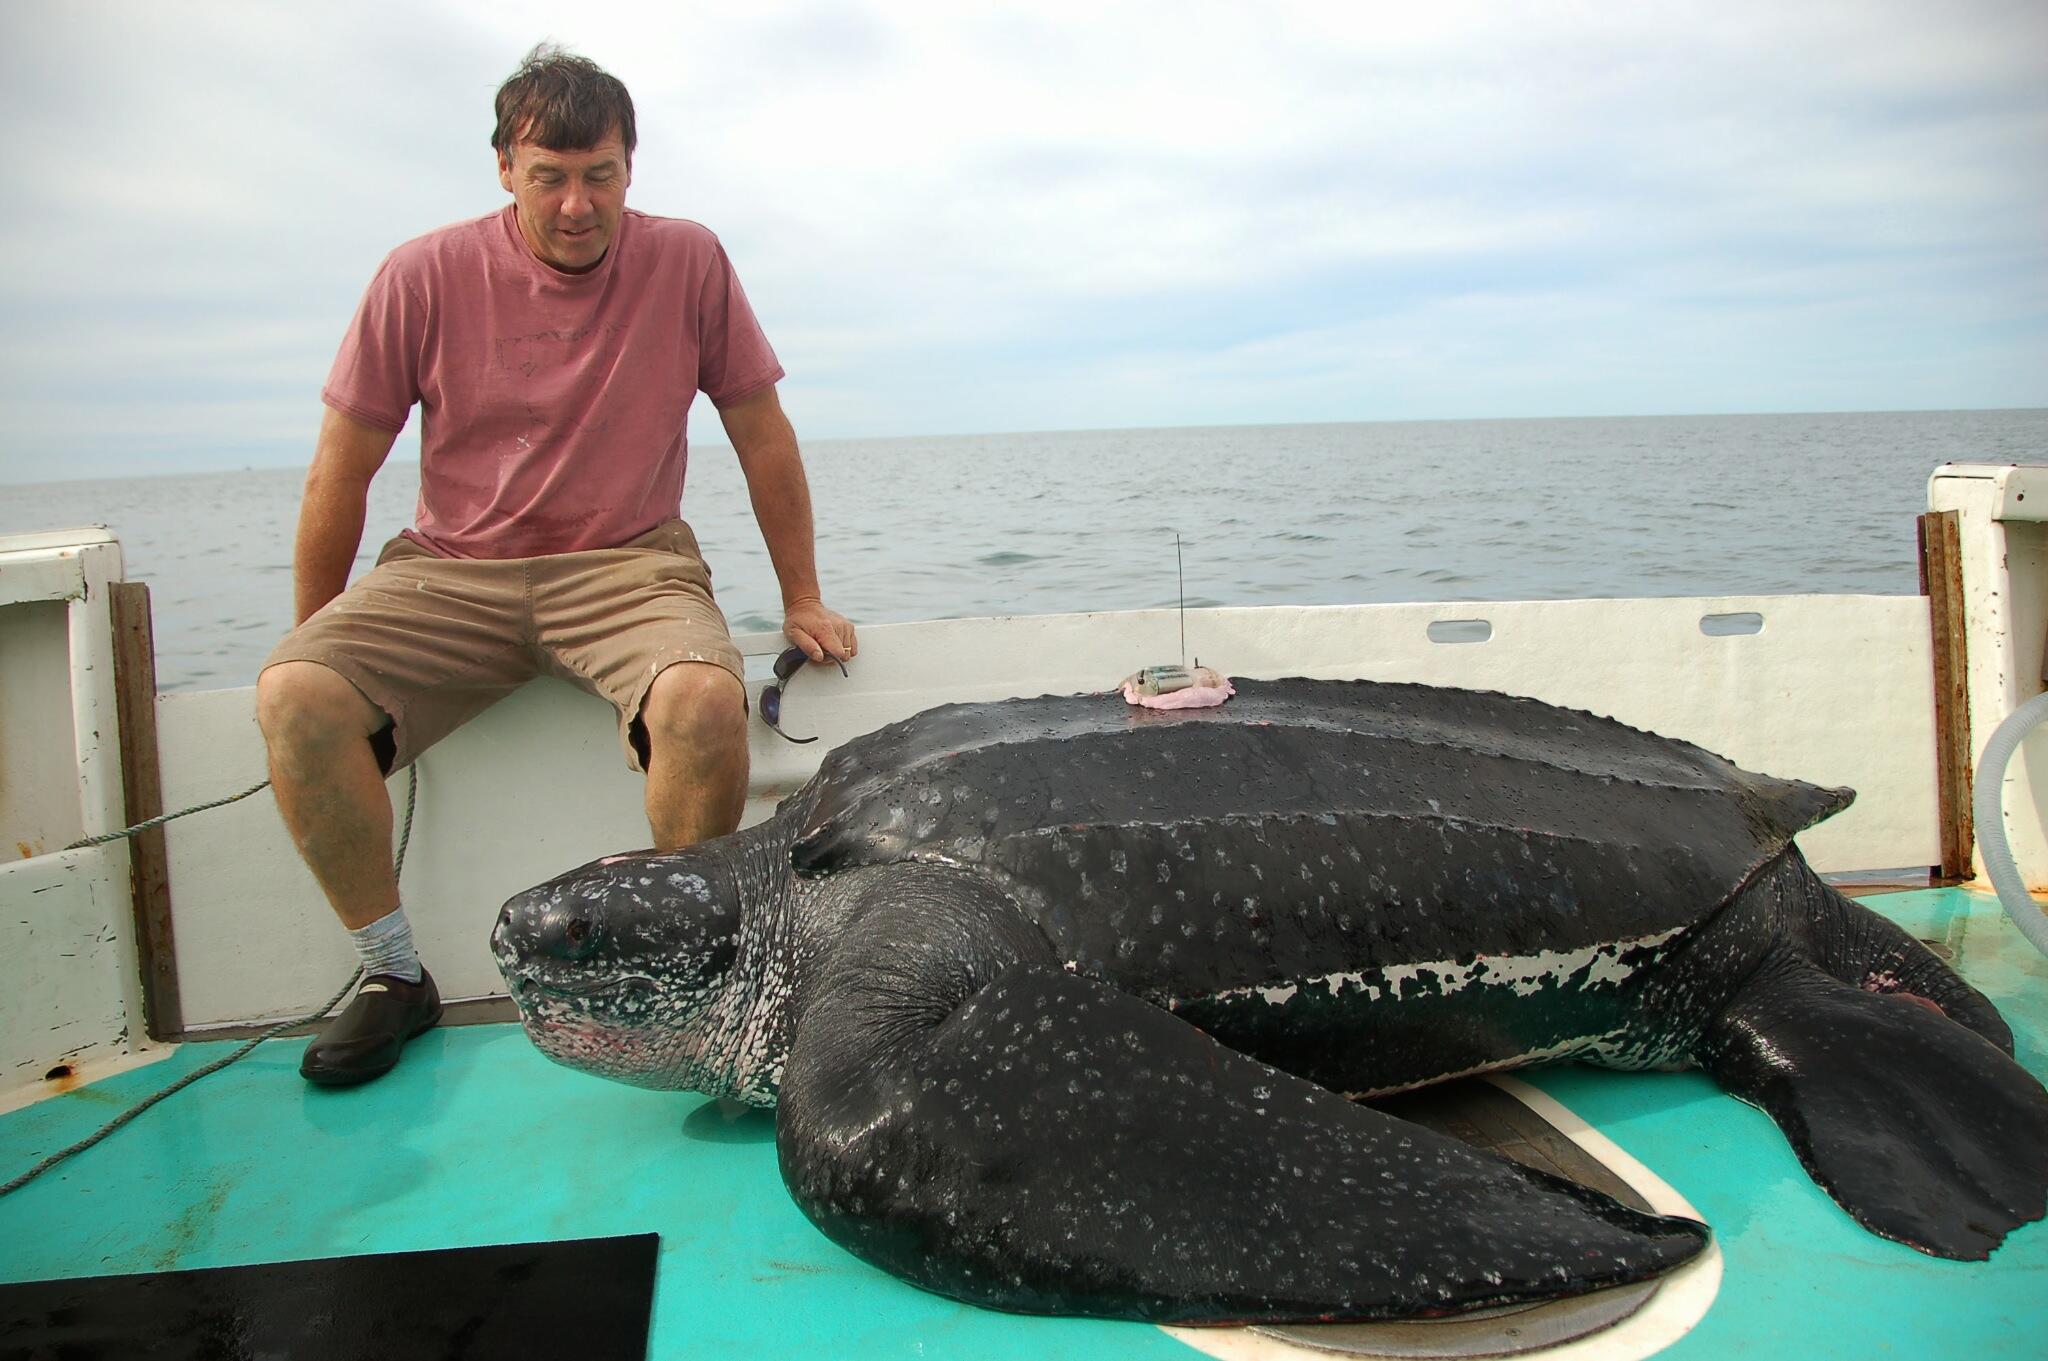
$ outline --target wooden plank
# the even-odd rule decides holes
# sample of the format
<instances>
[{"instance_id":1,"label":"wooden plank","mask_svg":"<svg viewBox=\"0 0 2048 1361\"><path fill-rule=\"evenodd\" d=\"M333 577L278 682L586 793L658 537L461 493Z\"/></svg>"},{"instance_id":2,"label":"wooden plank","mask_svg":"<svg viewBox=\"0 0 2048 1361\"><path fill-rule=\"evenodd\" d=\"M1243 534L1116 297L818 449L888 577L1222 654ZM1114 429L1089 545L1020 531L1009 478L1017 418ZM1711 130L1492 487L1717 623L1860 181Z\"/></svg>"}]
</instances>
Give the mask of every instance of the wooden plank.
<instances>
[{"instance_id":1,"label":"wooden plank","mask_svg":"<svg viewBox=\"0 0 2048 1361\"><path fill-rule=\"evenodd\" d=\"M1958 512L1946 511L1924 513L1919 520L1921 588L1929 603L1936 717L1938 802L1941 831L1941 863L1935 870L1942 881L1952 882L1971 878L1974 838L1969 700L1967 690L1966 642Z\"/></svg>"},{"instance_id":2,"label":"wooden plank","mask_svg":"<svg viewBox=\"0 0 2048 1361\"><path fill-rule=\"evenodd\" d=\"M156 719L157 687L149 587L143 582L120 582L112 587L115 675L127 824L131 826L160 815L163 811ZM130 838L132 905L141 961L146 1030L153 1040L175 1039L183 1029L172 923L169 874L164 830L159 827Z\"/></svg>"}]
</instances>

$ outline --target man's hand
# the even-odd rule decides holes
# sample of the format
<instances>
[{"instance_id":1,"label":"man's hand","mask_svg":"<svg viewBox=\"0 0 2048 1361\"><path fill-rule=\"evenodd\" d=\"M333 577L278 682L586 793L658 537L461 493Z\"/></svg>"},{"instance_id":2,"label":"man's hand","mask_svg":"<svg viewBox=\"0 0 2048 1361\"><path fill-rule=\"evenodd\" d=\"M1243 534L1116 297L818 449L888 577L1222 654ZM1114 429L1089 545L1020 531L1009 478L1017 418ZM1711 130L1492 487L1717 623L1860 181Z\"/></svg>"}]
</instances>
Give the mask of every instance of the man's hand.
<instances>
[{"instance_id":1,"label":"man's hand","mask_svg":"<svg viewBox=\"0 0 2048 1361\"><path fill-rule=\"evenodd\" d=\"M790 603L785 610L784 633L791 642L803 650L813 662L822 661L828 655L842 663L857 654L857 642L852 624L838 613L828 608L817 597L806 597Z\"/></svg>"}]
</instances>

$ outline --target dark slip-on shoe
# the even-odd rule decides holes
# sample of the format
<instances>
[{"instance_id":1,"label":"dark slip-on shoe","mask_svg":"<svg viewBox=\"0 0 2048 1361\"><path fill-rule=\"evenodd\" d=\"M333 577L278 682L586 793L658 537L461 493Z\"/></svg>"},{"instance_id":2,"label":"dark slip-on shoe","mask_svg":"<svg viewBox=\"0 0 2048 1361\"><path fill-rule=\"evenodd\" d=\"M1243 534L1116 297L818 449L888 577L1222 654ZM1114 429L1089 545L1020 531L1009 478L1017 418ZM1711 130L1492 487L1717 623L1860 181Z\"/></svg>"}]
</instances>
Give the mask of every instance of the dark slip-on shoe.
<instances>
[{"instance_id":1,"label":"dark slip-on shoe","mask_svg":"<svg viewBox=\"0 0 2048 1361\"><path fill-rule=\"evenodd\" d=\"M442 1015L441 1001L431 975L424 970L418 984L385 974L366 978L348 1007L310 1042L299 1065L302 1076L315 1084L330 1086L345 1086L369 1081L396 1067L406 1041L437 1024Z\"/></svg>"}]
</instances>

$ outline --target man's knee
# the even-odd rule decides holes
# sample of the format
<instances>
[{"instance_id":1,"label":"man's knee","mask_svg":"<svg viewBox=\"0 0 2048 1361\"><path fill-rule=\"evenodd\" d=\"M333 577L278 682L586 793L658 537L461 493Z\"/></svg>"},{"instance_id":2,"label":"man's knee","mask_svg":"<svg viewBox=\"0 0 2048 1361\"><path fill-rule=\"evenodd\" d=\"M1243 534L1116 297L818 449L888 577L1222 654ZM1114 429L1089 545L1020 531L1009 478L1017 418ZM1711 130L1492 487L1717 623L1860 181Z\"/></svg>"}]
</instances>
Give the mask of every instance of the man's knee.
<instances>
[{"instance_id":1,"label":"man's knee","mask_svg":"<svg viewBox=\"0 0 2048 1361\"><path fill-rule=\"evenodd\" d=\"M744 741L745 693L737 678L721 666L708 663L679 663L667 667L657 676L640 708L639 723L649 748L656 752L672 746L701 750L724 748Z\"/></svg>"},{"instance_id":2,"label":"man's knee","mask_svg":"<svg viewBox=\"0 0 2048 1361\"><path fill-rule=\"evenodd\" d=\"M256 717L268 745L317 745L352 739L366 739L389 724L389 718L349 681L327 666L308 661L284 661L265 669L257 678Z\"/></svg>"}]
</instances>

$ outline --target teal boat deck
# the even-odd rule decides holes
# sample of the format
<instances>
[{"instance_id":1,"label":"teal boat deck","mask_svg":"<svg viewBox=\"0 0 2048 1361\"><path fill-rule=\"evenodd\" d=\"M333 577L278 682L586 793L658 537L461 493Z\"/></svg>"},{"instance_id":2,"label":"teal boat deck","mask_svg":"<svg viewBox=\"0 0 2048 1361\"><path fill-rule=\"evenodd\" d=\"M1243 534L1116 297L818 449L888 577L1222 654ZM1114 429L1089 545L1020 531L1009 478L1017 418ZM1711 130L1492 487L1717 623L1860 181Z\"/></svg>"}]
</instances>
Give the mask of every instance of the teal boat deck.
<instances>
[{"instance_id":1,"label":"teal boat deck","mask_svg":"<svg viewBox=\"0 0 2048 1361\"><path fill-rule=\"evenodd\" d=\"M1005 1358L1196 1356L1170 1334L1143 1325L1011 1317L925 1295L861 1264L810 1228L779 1185L771 1115L729 1112L697 1096L631 1090L552 1065L531 1048L515 1025L437 1030L417 1041L391 1077L352 1092L310 1088L295 1072L303 1040L272 1041L0 1203L0 1282L114 1274L508 1242L656 1232L662 1236L649 1356ZM1621 1074L1568 1067L1521 1074L1572 1109L1684 1194L1715 1229L1725 1261L1719 1296L1697 1327L1663 1357L2039 1357L2048 1351L2048 1222L2023 1227L1985 1264L1943 1262L1863 1233L1811 1183L1770 1121L1695 1074ZM1944 950L2014 1025L2021 1063L2048 1079L2048 967L1984 894L1950 889L1894 893L1865 901ZM146 1094L226 1051L211 1043L185 1045L169 1059L0 1117L0 1181L80 1137Z\"/></svg>"}]
</instances>

